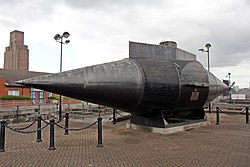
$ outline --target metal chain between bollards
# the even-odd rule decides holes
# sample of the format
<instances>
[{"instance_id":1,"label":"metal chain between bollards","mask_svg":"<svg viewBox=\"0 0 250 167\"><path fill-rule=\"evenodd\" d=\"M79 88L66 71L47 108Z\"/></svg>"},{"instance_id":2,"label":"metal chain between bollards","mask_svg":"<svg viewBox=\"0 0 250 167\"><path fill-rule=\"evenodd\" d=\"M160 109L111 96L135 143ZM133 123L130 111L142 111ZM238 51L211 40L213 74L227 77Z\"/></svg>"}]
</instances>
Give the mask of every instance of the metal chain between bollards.
<instances>
[{"instance_id":1,"label":"metal chain between bollards","mask_svg":"<svg viewBox=\"0 0 250 167\"><path fill-rule=\"evenodd\" d=\"M55 123L59 123L62 122L63 119L59 120Z\"/></svg>"},{"instance_id":2,"label":"metal chain between bollards","mask_svg":"<svg viewBox=\"0 0 250 167\"><path fill-rule=\"evenodd\" d=\"M218 107L219 108L219 112L225 114L229 116L233 116L240 115L240 113L231 113L225 112ZM216 108L217 108L217 107L216 106Z\"/></svg>"},{"instance_id":3,"label":"metal chain between bollards","mask_svg":"<svg viewBox=\"0 0 250 167\"><path fill-rule=\"evenodd\" d=\"M6 125L6 129L7 128L15 132L25 134L36 133L37 131L38 130L26 131L18 130L10 126L9 127L6 123L5 127Z\"/></svg>"},{"instance_id":4,"label":"metal chain between bollards","mask_svg":"<svg viewBox=\"0 0 250 167\"><path fill-rule=\"evenodd\" d=\"M225 112L218 107L220 112L221 113L225 114L229 116L235 116L244 114L244 110L243 110L240 112L236 112L232 113L228 112ZM216 108L217 108L217 107L216 106Z\"/></svg>"},{"instance_id":5,"label":"metal chain between bollards","mask_svg":"<svg viewBox=\"0 0 250 167\"><path fill-rule=\"evenodd\" d=\"M42 121L46 124L42 127L40 128L43 129L47 127L49 124L50 126L50 122L45 121L42 117L41 120Z\"/></svg>"},{"instance_id":6,"label":"metal chain between bollards","mask_svg":"<svg viewBox=\"0 0 250 167\"><path fill-rule=\"evenodd\" d=\"M50 124L50 122L48 122L42 118L40 119L46 124Z\"/></svg>"},{"instance_id":7,"label":"metal chain between bollards","mask_svg":"<svg viewBox=\"0 0 250 167\"><path fill-rule=\"evenodd\" d=\"M41 126L41 129L45 129L49 124L45 124L42 128Z\"/></svg>"},{"instance_id":8,"label":"metal chain between bollards","mask_svg":"<svg viewBox=\"0 0 250 167\"><path fill-rule=\"evenodd\" d=\"M73 128L75 129L70 128L67 130L74 131L78 131L85 130L97 124L98 121L95 121L95 122L85 127L81 128Z\"/></svg>"},{"instance_id":9,"label":"metal chain between bollards","mask_svg":"<svg viewBox=\"0 0 250 167\"><path fill-rule=\"evenodd\" d=\"M39 129L38 127L36 130L26 131L22 131L29 128L36 123L37 120L36 120L34 121L30 124L27 126L22 128L18 128L12 127L6 124L6 128L7 128L15 132L25 134L36 133ZM43 120L46 124L44 126L40 127L40 131L41 130L45 128L49 125L49 123L45 121L41 118L41 120Z\"/></svg>"},{"instance_id":10,"label":"metal chain between bollards","mask_svg":"<svg viewBox=\"0 0 250 167\"><path fill-rule=\"evenodd\" d=\"M117 111L117 114L121 116L122 117L126 117L131 116L131 114L125 115L123 115Z\"/></svg>"},{"instance_id":11,"label":"metal chain between bollards","mask_svg":"<svg viewBox=\"0 0 250 167\"><path fill-rule=\"evenodd\" d=\"M12 129L19 130L19 131L24 130L29 128L36 123L36 121L35 119L32 123L25 127L19 128L15 127L11 127Z\"/></svg>"},{"instance_id":12,"label":"metal chain between bollards","mask_svg":"<svg viewBox=\"0 0 250 167\"><path fill-rule=\"evenodd\" d=\"M98 121L95 121L95 122L91 124L86 126L87 127L79 128L66 128L61 125L57 123L55 123L55 125L62 129L66 130L67 129L70 131L79 131L87 129L95 125L95 123L96 125Z\"/></svg>"},{"instance_id":13,"label":"metal chain between bollards","mask_svg":"<svg viewBox=\"0 0 250 167\"><path fill-rule=\"evenodd\" d=\"M15 132L24 134L28 134L37 132L37 130L27 131L22 131L29 128L36 123L36 121L35 119L32 123L25 127L19 128L12 127L6 124L5 123L6 128L7 128Z\"/></svg>"},{"instance_id":14,"label":"metal chain between bollards","mask_svg":"<svg viewBox=\"0 0 250 167\"><path fill-rule=\"evenodd\" d=\"M219 120L220 122L219 118L219 114L220 112L230 116L233 116L241 114L241 113L234 114L230 114L222 111L219 107L216 107L216 125L219 125ZM249 124L249 107L247 107L245 108L246 114L245 113L246 116L246 124Z\"/></svg>"},{"instance_id":15,"label":"metal chain between bollards","mask_svg":"<svg viewBox=\"0 0 250 167\"><path fill-rule=\"evenodd\" d=\"M46 124L42 127L40 128L43 129L47 127L49 124L50 126L50 122L48 122L41 118L41 122L42 121Z\"/></svg>"},{"instance_id":16,"label":"metal chain between bollards","mask_svg":"<svg viewBox=\"0 0 250 167\"><path fill-rule=\"evenodd\" d=\"M65 130L76 131L84 130L89 128L95 125L98 121L95 122L91 124L86 126L87 127L77 128L68 128L63 126L59 124L60 120L59 122L54 122L55 125L60 128ZM47 124L51 124L50 123L41 118L42 121Z\"/></svg>"}]
</instances>

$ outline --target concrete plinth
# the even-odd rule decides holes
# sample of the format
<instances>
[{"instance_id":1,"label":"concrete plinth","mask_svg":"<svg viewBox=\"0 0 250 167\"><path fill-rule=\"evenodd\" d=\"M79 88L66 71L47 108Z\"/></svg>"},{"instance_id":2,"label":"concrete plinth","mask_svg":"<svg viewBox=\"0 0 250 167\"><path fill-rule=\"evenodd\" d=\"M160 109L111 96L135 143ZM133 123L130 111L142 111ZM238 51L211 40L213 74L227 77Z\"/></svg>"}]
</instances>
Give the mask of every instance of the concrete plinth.
<instances>
[{"instance_id":1,"label":"concrete plinth","mask_svg":"<svg viewBox=\"0 0 250 167\"><path fill-rule=\"evenodd\" d=\"M178 132L183 131L187 131L196 128L205 126L210 125L210 121L203 120L205 121L191 123L185 124L176 124L176 126L172 124L168 127L164 128L154 127L139 125L134 124L130 123L127 123L126 126L127 128L131 128L131 129L144 131L156 133L165 134L169 134Z\"/></svg>"}]
</instances>

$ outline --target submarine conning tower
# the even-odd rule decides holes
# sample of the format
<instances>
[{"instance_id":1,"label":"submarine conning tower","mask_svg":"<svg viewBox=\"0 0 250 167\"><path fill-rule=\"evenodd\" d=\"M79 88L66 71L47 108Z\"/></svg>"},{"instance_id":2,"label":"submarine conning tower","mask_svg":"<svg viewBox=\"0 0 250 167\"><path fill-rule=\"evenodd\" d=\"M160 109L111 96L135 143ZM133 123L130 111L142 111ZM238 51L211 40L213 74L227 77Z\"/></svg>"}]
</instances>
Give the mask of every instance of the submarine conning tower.
<instances>
[{"instance_id":1,"label":"submarine conning tower","mask_svg":"<svg viewBox=\"0 0 250 167\"><path fill-rule=\"evenodd\" d=\"M193 54L178 48L176 43L171 41L166 41L156 45L133 42L129 42L129 58L117 61L66 71L59 73L42 76L19 81L17 83L59 94L77 99L107 106L125 111L131 113L131 123L141 125L159 127L165 127L167 123L174 119L184 119L193 120L204 119L204 111L203 107L205 103L210 101L228 89L228 86L218 79L211 73L210 73L196 60L196 56Z\"/></svg>"},{"instance_id":2,"label":"submarine conning tower","mask_svg":"<svg viewBox=\"0 0 250 167\"><path fill-rule=\"evenodd\" d=\"M189 52L183 50L179 48L177 48L177 43L173 41L164 41L157 45L143 43L133 42L129 42L129 58L136 59L159 59L178 60L196 60L196 55L193 54Z\"/></svg>"}]
</instances>

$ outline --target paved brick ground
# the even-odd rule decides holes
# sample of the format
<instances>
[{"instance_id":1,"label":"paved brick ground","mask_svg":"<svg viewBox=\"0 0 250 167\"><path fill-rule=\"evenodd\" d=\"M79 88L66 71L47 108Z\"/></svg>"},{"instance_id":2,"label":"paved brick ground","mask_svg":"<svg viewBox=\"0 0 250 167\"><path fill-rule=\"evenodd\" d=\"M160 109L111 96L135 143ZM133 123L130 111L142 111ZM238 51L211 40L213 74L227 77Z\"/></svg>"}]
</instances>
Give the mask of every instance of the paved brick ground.
<instances>
[{"instance_id":1,"label":"paved brick ground","mask_svg":"<svg viewBox=\"0 0 250 167\"><path fill-rule=\"evenodd\" d=\"M244 115L240 116L232 116L221 114L221 125L215 125L214 113L208 115L208 119L212 121L210 126L195 129L188 131L167 135L156 134L137 131L125 128L125 123L121 122L115 125L105 122L103 132L103 141L104 147L96 147L97 143L97 125L87 130L76 132L69 132L69 135L65 135L62 129L56 128L55 144L56 150L48 150L49 146L49 129L48 127L42 131L42 143L36 143L36 134L18 134L7 129L6 132L6 152L0 152L0 166L7 167L26 166L24 167L33 166L39 167L54 166L62 166L112 167L132 167L183 166L202 166L206 167L231 166L250 166L250 124L245 124L245 119ZM86 125L85 123L73 122L70 127L82 127Z\"/></svg>"}]
</instances>

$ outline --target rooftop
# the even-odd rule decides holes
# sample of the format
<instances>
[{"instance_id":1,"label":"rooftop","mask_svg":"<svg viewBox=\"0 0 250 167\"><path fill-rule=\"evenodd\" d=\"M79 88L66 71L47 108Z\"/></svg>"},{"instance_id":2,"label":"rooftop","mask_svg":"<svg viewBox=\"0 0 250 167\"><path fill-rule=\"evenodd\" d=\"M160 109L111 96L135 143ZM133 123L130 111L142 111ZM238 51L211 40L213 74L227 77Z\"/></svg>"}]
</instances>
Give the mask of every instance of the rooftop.
<instances>
[{"instance_id":1,"label":"rooftop","mask_svg":"<svg viewBox=\"0 0 250 167\"><path fill-rule=\"evenodd\" d=\"M48 74L50 73L40 72L28 71L16 70L4 69L0 69L0 77L4 77L6 81L6 85L9 86L22 86L18 84L15 84L15 81L26 79L39 76Z\"/></svg>"}]
</instances>

